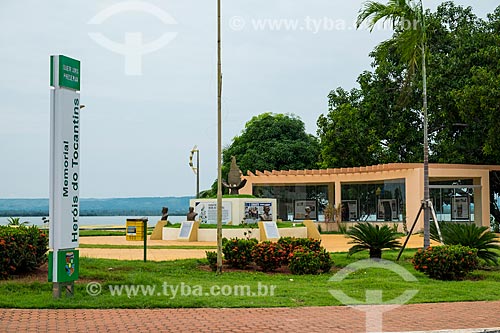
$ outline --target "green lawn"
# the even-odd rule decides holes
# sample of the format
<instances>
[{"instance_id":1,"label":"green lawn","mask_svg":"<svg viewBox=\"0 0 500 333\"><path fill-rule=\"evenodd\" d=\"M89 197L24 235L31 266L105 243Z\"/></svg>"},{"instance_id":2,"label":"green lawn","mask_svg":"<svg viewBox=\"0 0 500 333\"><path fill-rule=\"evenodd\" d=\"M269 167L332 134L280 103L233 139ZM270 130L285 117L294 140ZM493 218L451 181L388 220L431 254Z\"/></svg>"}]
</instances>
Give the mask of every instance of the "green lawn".
<instances>
[{"instance_id":1,"label":"green lawn","mask_svg":"<svg viewBox=\"0 0 500 333\"><path fill-rule=\"evenodd\" d=\"M359 254L348 258L345 253L336 253L332 255L336 265L331 273L314 276L300 276L288 274L267 274L259 272L226 272L219 276L199 267L207 262L203 260L186 260L157 262L127 261L82 258L80 262L80 279L76 285L75 298L54 300L51 293L52 284L45 282L0 281L0 307L19 308L110 308L219 307L284 307L342 305L330 294L329 290L340 290L349 296L361 300L365 299L366 290L382 290L384 301L400 296L406 290L419 290L418 294L409 303L500 300L500 269L480 270L473 273L468 280L456 282L435 281L414 270L409 261L415 250L406 250L399 264L417 278L418 282L405 282L401 277L389 270L374 268L358 270L349 274L342 282L330 282L329 279L340 269L361 259L366 259L368 254ZM258 293L260 284L262 293L265 285L269 289L274 285L274 295L263 296L251 295L205 295L210 289L226 291L237 286L248 286L251 292ZM110 288L119 288L119 285L140 285L149 286L149 290L137 290L139 294L127 296L124 289L122 296L112 295ZM97 296L91 296L86 292L89 282L99 282L103 291ZM394 260L397 255L395 251L384 252L384 258ZM170 286L178 287L175 298Z\"/></svg>"}]
</instances>

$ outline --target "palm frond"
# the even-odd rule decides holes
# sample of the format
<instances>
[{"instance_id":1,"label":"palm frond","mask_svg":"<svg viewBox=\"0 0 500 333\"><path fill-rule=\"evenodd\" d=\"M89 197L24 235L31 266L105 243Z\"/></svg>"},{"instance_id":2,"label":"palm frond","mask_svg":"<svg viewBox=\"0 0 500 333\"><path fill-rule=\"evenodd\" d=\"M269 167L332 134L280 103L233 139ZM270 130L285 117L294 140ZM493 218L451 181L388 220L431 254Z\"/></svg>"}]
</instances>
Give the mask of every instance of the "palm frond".
<instances>
[{"instance_id":1,"label":"palm frond","mask_svg":"<svg viewBox=\"0 0 500 333\"><path fill-rule=\"evenodd\" d=\"M372 257L372 253L380 253L381 250L386 249L398 249L401 245L397 239L397 235L395 231L385 225L381 227L378 225L374 225L370 223L358 223L346 233L351 239L348 244L356 244L349 249L349 255L365 250L369 250Z\"/></svg>"}]
</instances>

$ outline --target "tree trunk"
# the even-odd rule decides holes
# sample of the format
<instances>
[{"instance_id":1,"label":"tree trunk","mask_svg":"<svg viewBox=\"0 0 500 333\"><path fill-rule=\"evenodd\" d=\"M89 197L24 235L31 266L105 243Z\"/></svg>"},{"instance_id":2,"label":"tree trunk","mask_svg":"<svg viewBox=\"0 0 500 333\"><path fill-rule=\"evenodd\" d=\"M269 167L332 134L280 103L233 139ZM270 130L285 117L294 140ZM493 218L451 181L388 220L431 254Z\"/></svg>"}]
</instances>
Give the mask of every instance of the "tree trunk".
<instances>
[{"instance_id":1,"label":"tree trunk","mask_svg":"<svg viewBox=\"0 0 500 333\"><path fill-rule=\"evenodd\" d=\"M380 249L370 249L369 252L370 259L381 259L382 254L382 250Z\"/></svg>"},{"instance_id":2,"label":"tree trunk","mask_svg":"<svg viewBox=\"0 0 500 333\"><path fill-rule=\"evenodd\" d=\"M427 102L427 89L426 66L425 41L422 41L422 69L423 91L423 105L424 127L424 205L424 248L427 249L430 245L430 210L428 204L430 200L429 185L429 166L428 155L429 151L428 146L428 125Z\"/></svg>"}]
</instances>

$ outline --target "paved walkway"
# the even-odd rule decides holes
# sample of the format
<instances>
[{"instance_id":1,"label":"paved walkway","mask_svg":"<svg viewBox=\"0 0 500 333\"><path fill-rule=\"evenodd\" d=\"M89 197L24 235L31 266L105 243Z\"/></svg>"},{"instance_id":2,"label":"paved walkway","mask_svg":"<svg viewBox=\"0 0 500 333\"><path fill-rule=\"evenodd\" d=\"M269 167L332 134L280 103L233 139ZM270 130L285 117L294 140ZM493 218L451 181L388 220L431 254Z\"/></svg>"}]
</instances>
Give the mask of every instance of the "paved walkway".
<instances>
[{"instance_id":1,"label":"paved walkway","mask_svg":"<svg viewBox=\"0 0 500 333\"><path fill-rule=\"evenodd\" d=\"M0 309L0 331L16 333L23 332L234 332L299 332L303 333L346 332L376 332L375 321L371 321L372 326L366 326L365 314L359 310L347 307L308 307L306 308L206 309L144 309L136 310L128 309L94 310L69 309L65 310L40 310ZM489 328L488 332L500 331L500 302L474 302L470 303L450 303L406 305L384 313L383 318L383 332L398 332L442 330L449 333L456 329L460 332L485 332L484 328ZM383 312L384 308L376 305L372 310Z\"/></svg>"}]
</instances>

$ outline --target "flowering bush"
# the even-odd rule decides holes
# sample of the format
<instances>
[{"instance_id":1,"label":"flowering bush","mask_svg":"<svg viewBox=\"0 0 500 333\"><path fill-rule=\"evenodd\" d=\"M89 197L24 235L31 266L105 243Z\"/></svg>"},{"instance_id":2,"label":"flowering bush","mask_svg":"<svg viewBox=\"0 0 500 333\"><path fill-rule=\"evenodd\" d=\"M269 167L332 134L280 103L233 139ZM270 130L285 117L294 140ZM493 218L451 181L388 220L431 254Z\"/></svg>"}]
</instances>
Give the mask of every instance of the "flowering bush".
<instances>
[{"instance_id":1,"label":"flowering bush","mask_svg":"<svg viewBox=\"0 0 500 333\"><path fill-rule=\"evenodd\" d=\"M39 267L47 261L48 242L48 238L46 233L35 226L29 227L22 226L16 227L0 226L0 278L5 278L12 274L33 271Z\"/></svg>"},{"instance_id":2,"label":"flowering bush","mask_svg":"<svg viewBox=\"0 0 500 333\"><path fill-rule=\"evenodd\" d=\"M226 262L230 267L237 268L244 268L252 262L252 251L254 247L257 243L257 239L243 239L233 238L228 240L223 238L223 249L222 249Z\"/></svg>"},{"instance_id":3,"label":"flowering bush","mask_svg":"<svg viewBox=\"0 0 500 333\"><path fill-rule=\"evenodd\" d=\"M292 274L302 275L303 274L319 274L320 271L324 272L328 272L331 268L332 264L331 258L328 252L323 248L317 251L311 251L310 249L302 247L297 247L291 255L289 261L289 268Z\"/></svg>"},{"instance_id":4,"label":"flowering bush","mask_svg":"<svg viewBox=\"0 0 500 333\"><path fill-rule=\"evenodd\" d=\"M282 247L279 243L273 243L269 241L266 241L255 245L252 251L252 256L256 264L265 272L269 271L273 271L280 267L283 263L286 257L287 253Z\"/></svg>"},{"instance_id":5,"label":"flowering bush","mask_svg":"<svg viewBox=\"0 0 500 333\"><path fill-rule=\"evenodd\" d=\"M278 241L278 243L282 248L285 252L285 259L283 264L288 264L289 260L296 248L300 247L315 252L320 251L322 248L320 240L316 240L311 238L305 238L285 237L281 237Z\"/></svg>"},{"instance_id":6,"label":"flowering bush","mask_svg":"<svg viewBox=\"0 0 500 333\"><path fill-rule=\"evenodd\" d=\"M430 247L424 251L420 248L414 256L412 262L415 269L424 273L431 278L441 280L458 280L462 279L470 272L476 269L480 263L477 254L477 250L467 247L459 245L448 245L444 246Z\"/></svg>"}]
</instances>

